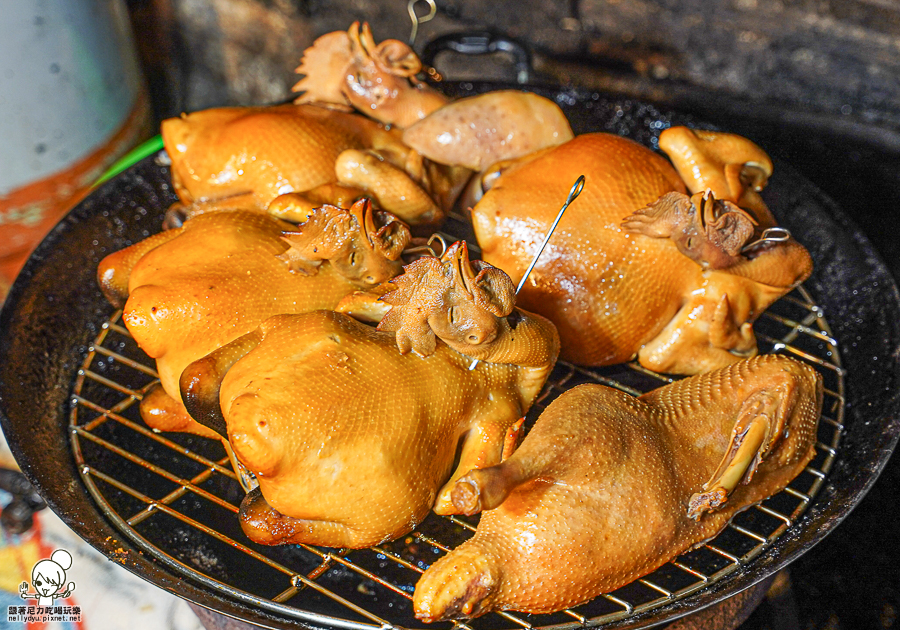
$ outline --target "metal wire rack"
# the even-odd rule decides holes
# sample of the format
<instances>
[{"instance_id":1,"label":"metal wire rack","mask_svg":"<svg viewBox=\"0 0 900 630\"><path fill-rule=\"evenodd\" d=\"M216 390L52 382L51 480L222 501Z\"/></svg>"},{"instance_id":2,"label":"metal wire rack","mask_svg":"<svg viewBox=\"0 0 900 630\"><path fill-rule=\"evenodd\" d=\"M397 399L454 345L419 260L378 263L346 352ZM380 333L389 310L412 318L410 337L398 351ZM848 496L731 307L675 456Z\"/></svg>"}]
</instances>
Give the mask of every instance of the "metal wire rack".
<instances>
[{"instance_id":1,"label":"metal wire rack","mask_svg":"<svg viewBox=\"0 0 900 630\"><path fill-rule=\"evenodd\" d=\"M431 517L401 540L364 550L333 549L303 545L264 548L249 541L239 529L237 511L243 492L219 442L185 434L160 434L141 422L137 404L157 378L152 361L138 349L116 313L107 320L87 353L73 389L70 425L72 450L84 483L107 518L138 548L187 578L224 596L303 623L339 628L423 628L413 615L410 601L418 577L431 563L472 535L478 517ZM728 527L715 538L631 584L582 605L551 615L492 613L466 623L434 624L430 627L485 628L572 628L613 623L676 601L721 580L749 564L786 530L799 526L796 521L814 499L833 464L844 427L844 381L837 343L821 310L802 287L775 303L755 325L761 352L780 352L812 364L824 377L825 397L815 459L784 491L736 515ZM636 395L673 380L631 364L591 370L559 362L528 418L527 427L559 393L584 382L602 383Z\"/></svg>"}]
</instances>

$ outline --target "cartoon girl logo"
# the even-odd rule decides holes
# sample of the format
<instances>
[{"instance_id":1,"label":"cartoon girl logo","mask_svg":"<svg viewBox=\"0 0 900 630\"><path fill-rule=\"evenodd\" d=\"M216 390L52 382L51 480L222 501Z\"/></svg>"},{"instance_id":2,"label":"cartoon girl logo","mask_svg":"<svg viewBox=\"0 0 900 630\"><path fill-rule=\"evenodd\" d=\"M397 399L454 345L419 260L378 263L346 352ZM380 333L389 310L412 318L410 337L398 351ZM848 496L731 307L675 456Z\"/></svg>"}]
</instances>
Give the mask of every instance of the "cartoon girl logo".
<instances>
[{"instance_id":1,"label":"cartoon girl logo","mask_svg":"<svg viewBox=\"0 0 900 630\"><path fill-rule=\"evenodd\" d=\"M65 584L66 572L72 565L72 558L69 552L63 549L58 549L52 553L50 559L42 560L35 564L32 570L32 582L35 592L29 593L28 582L22 582L19 588L21 599L37 599L40 606L52 606L55 598L68 598L75 589L75 582L69 582L64 592L60 592Z\"/></svg>"}]
</instances>

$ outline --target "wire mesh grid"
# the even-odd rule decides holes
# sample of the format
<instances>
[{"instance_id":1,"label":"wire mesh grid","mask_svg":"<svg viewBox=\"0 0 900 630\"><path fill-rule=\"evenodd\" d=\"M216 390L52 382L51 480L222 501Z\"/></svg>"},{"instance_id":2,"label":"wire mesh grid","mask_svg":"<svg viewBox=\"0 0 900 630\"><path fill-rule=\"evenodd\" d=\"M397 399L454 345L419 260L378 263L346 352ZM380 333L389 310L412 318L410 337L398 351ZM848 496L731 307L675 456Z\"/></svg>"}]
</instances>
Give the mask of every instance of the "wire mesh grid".
<instances>
[{"instance_id":1,"label":"wire mesh grid","mask_svg":"<svg viewBox=\"0 0 900 630\"><path fill-rule=\"evenodd\" d=\"M472 535L478 517L429 517L416 530L400 540L364 550L333 549L303 545L264 547L250 542L240 530L237 513L243 492L219 442L185 434L162 434L148 428L140 419L137 403L157 379L152 361L138 349L116 312L105 324L88 352L74 386L70 424L73 453L83 480L103 513L139 548L180 574L222 595L298 621L327 627L350 628L423 627L412 614L411 599L417 578L431 563ZM487 628L570 628L605 624L663 606L711 585L746 566L787 529L791 528L818 492L836 456L843 427L844 379L836 342L820 309L801 286L771 307L755 325L761 352L783 353L812 364L825 378L825 400L814 461L784 491L738 514L721 534L645 577L583 605L551 615L498 612L464 623L434 624L430 627ZM673 380L632 364L589 370L562 362L557 365L526 421L526 428L558 394L583 382L598 382L637 395Z\"/></svg>"}]
</instances>

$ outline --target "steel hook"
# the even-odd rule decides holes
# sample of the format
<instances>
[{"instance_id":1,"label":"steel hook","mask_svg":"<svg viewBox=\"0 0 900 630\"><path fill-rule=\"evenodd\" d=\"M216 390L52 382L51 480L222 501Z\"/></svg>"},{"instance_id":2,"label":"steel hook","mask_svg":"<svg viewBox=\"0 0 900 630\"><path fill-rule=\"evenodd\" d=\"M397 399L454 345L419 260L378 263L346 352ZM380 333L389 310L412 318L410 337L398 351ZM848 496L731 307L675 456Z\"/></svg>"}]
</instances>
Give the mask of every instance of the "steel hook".
<instances>
[{"instance_id":1,"label":"steel hook","mask_svg":"<svg viewBox=\"0 0 900 630\"><path fill-rule=\"evenodd\" d=\"M408 5L408 11L412 24L411 33L409 39L410 48L414 46L417 35L419 24L429 21L435 17L437 13L437 9L435 0L409 0ZM428 14L420 18L417 14L415 8L416 4L421 1L425 1L429 7Z\"/></svg>"},{"instance_id":2,"label":"steel hook","mask_svg":"<svg viewBox=\"0 0 900 630\"><path fill-rule=\"evenodd\" d=\"M791 233L787 229L780 227L766 228L759 239L746 245L741 250L741 254L768 243L779 243L788 241L791 237Z\"/></svg>"},{"instance_id":3,"label":"steel hook","mask_svg":"<svg viewBox=\"0 0 900 630\"><path fill-rule=\"evenodd\" d=\"M439 258L445 253L448 248L446 241L442 235L438 233L433 233L429 238L426 244L406 249L403 253L406 254L415 254L424 252L428 252L432 256ZM441 250L440 254L436 253L433 246L436 241L441 244Z\"/></svg>"}]
</instances>

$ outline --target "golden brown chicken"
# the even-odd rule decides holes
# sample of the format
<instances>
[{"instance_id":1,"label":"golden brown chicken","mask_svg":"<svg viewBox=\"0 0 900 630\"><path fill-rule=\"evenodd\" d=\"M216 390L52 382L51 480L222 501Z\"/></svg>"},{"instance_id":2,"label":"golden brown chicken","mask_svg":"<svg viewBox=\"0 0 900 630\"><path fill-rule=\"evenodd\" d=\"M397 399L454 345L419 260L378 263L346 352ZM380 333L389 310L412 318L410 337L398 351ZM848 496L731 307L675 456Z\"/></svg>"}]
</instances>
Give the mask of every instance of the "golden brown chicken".
<instances>
[{"instance_id":1,"label":"golden brown chicken","mask_svg":"<svg viewBox=\"0 0 900 630\"><path fill-rule=\"evenodd\" d=\"M172 162L172 179L184 205L238 197L263 209L277 194L293 191L303 193L308 209L323 203L345 206L363 194L374 199L378 205L411 224L434 224L442 220L474 169L479 171L496 161L515 158L571 139L572 132L561 109L551 100L531 93L509 90L490 93L448 104L448 98L416 79L423 65L408 45L392 39L376 45L367 24L354 23L349 30L325 34L306 50L298 72L306 76L293 88L301 94L291 106L211 109L163 121L162 135ZM296 216L277 215L288 220L299 220ZM192 205L194 211L211 207Z\"/></svg>"},{"instance_id":2,"label":"golden brown chicken","mask_svg":"<svg viewBox=\"0 0 900 630\"><path fill-rule=\"evenodd\" d=\"M186 222L183 227L162 232L105 258L98 269L100 284L111 303L123 305L123 321L141 348L156 362L163 391L143 400L141 414L149 425L162 430L187 430L212 437L209 429L191 421L182 408L178 381L186 365L253 329L270 316L282 313L298 313L333 307L345 296L362 287L374 287L401 272L401 253L410 240L408 228L389 214L373 210L365 199L347 210L331 206L320 207L299 227L262 214L245 211L220 212L200 215ZM286 194L274 202L290 206L293 197Z\"/></svg>"},{"instance_id":3,"label":"golden brown chicken","mask_svg":"<svg viewBox=\"0 0 900 630\"><path fill-rule=\"evenodd\" d=\"M755 244L763 229L774 226L770 214L755 191L772 171L766 155L749 141L729 134L698 134L680 127L664 132L660 141L680 168L709 176L690 181L691 197L675 169L661 156L626 138L600 133L582 135L564 144L503 165L495 182L473 210L474 227L485 260L506 270L516 282L521 278L573 183L582 173L587 178L581 196L571 205L519 296L519 304L552 319L560 331L563 359L586 365L609 365L637 358L646 367L656 371L689 374L718 368L758 352L752 324L769 305L809 276L812 266L808 252L793 239ZM721 154L735 154L737 162L730 162ZM684 135L694 138L694 145L684 140ZM710 186L710 193L695 187Z\"/></svg>"},{"instance_id":4,"label":"golden brown chicken","mask_svg":"<svg viewBox=\"0 0 900 630\"><path fill-rule=\"evenodd\" d=\"M357 114L331 110L313 105L283 105L272 107L240 107L209 109L162 121L162 134L166 149L172 161L172 181L183 204L238 197L245 203L262 210L278 195L291 192L303 193L304 211L325 203L345 205L363 196L372 197L380 207L407 221L415 223L436 223L442 218L468 177L468 170L431 164L402 143L400 129L387 129L381 124ZM300 220L295 214L275 215L288 220Z\"/></svg>"},{"instance_id":5,"label":"golden brown chicken","mask_svg":"<svg viewBox=\"0 0 900 630\"><path fill-rule=\"evenodd\" d=\"M162 121L162 138L172 162L172 181L180 200L188 207L193 203L237 197L263 211L277 195L292 192L303 193L307 211L325 202L346 207L362 195L374 199L376 204L412 224L440 222L471 173L465 168L434 164L403 144L401 129L447 103L447 98L414 79L422 64L408 45L391 39L376 46L367 25L353 24L347 32L334 32L320 38L306 52L298 71L306 75L294 88L302 93L296 104L271 107L232 107L205 110ZM298 216L278 216L297 222Z\"/></svg>"},{"instance_id":6,"label":"golden brown chicken","mask_svg":"<svg viewBox=\"0 0 900 630\"><path fill-rule=\"evenodd\" d=\"M413 600L416 617L428 621L474 617L495 609L547 613L576 605L629 583L722 530L735 513L783 489L813 458L822 396L821 379L812 367L782 356L766 355L738 362L720 370L682 380L635 398L603 385L583 385L563 394L546 408L517 451L500 465L470 472L456 483L451 499L461 513L484 509L474 537L434 563L418 581Z\"/></svg>"},{"instance_id":7,"label":"golden brown chicken","mask_svg":"<svg viewBox=\"0 0 900 630\"><path fill-rule=\"evenodd\" d=\"M394 282L395 290L382 297L393 307L376 330L340 313L326 311L270 318L257 329L187 367L182 378L182 395L193 417L219 432L224 430L237 457L256 477L260 487L247 495L240 508L241 526L251 539L262 544L306 543L338 547L365 547L398 537L414 528L433 508L439 512L450 509L449 490L453 480L473 467L499 463L510 430L529 408L555 363L559 341L552 323L514 307L514 288L506 273L478 261L470 263L465 245L455 244L439 259L428 257L412 262ZM474 358L481 360L474 369L469 369Z\"/></svg>"}]
</instances>

